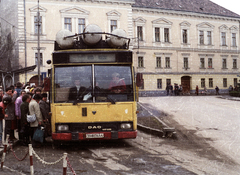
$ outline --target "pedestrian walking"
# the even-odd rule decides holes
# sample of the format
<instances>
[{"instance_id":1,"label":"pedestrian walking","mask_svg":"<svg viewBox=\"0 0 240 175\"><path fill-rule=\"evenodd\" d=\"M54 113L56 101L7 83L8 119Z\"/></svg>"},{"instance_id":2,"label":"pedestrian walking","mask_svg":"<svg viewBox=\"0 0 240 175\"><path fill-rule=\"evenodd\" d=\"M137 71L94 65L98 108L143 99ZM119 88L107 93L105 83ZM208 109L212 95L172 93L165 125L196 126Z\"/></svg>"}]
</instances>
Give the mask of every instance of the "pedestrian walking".
<instances>
[{"instance_id":1,"label":"pedestrian walking","mask_svg":"<svg viewBox=\"0 0 240 175\"><path fill-rule=\"evenodd\" d=\"M195 92L197 96L199 93L199 89L197 84L196 89L196 91Z\"/></svg>"},{"instance_id":2,"label":"pedestrian walking","mask_svg":"<svg viewBox=\"0 0 240 175\"><path fill-rule=\"evenodd\" d=\"M231 84L229 87L229 92L233 91L233 86Z\"/></svg>"},{"instance_id":3,"label":"pedestrian walking","mask_svg":"<svg viewBox=\"0 0 240 175\"><path fill-rule=\"evenodd\" d=\"M166 87L167 97L169 94L170 86L168 84Z\"/></svg>"},{"instance_id":4,"label":"pedestrian walking","mask_svg":"<svg viewBox=\"0 0 240 175\"><path fill-rule=\"evenodd\" d=\"M9 103L8 104L5 110L5 140L8 133L10 136L10 138L9 138L11 142L15 139L17 139L14 136L14 129L18 128L16 126L15 108L15 102L17 97L17 93L15 90L14 93L11 87L7 87L9 88L6 88L6 91L3 97L3 101L7 99L4 98L11 98L11 102Z\"/></svg>"},{"instance_id":5,"label":"pedestrian walking","mask_svg":"<svg viewBox=\"0 0 240 175\"><path fill-rule=\"evenodd\" d=\"M205 85L204 90L205 96L207 93L207 89Z\"/></svg>"},{"instance_id":6,"label":"pedestrian walking","mask_svg":"<svg viewBox=\"0 0 240 175\"><path fill-rule=\"evenodd\" d=\"M16 100L15 103L15 113L17 121L17 127L20 141L21 139L22 141L21 135L19 133L21 129L21 111L20 107L23 101L22 100L23 95L27 94L26 93L26 92L25 90L21 90L20 95Z\"/></svg>"},{"instance_id":7,"label":"pedestrian walking","mask_svg":"<svg viewBox=\"0 0 240 175\"><path fill-rule=\"evenodd\" d=\"M216 95L221 95L219 93L219 89L217 85L215 89L216 91Z\"/></svg>"},{"instance_id":8,"label":"pedestrian walking","mask_svg":"<svg viewBox=\"0 0 240 175\"><path fill-rule=\"evenodd\" d=\"M30 115L34 115L35 113L36 117L36 121L31 123L30 122L31 134L31 138L33 138L34 132L37 130L38 126L41 126L43 121L42 115L40 110L39 103L41 99L41 95L39 94L35 94L34 93L33 98L29 104L29 113ZM33 140L32 139L32 143L33 147L40 147L41 145L41 144Z\"/></svg>"},{"instance_id":9,"label":"pedestrian walking","mask_svg":"<svg viewBox=\"0 0 240 175\"><path fill-rule=\"evenodd\" d=\"M170 95L174 94L173 93L173 87L170 83Z\"/></svg>"},{"instance_id":10,"label":"pedestrian walking","mask_svg":"<svg viewBox=\"0 0 240 175\"><path fill-rule=\"evenodd\" d=\"M182 95L182 89L183 91L182 86L182 85L179 85L179 95Z\"/></svg>"},{"instance_id":11,"label":"pedestrian walking","mask_svg":"<svg viewBox=\"0 0 240 175\"><path fill-rule=\"evenodd\" d=\"M21 140L23 145L27 145L26 146L30 143L29 139L30 133L29 135L30 131L30 125L27 121L27 115L29 112L29 104L31 100L31 96L29 94L25 94L24 96L23 94L22 101L23 101L21 105L20 104L21 114L21 129L19 133L21 136L22 140Z\"/></svg>"}]
</instances>

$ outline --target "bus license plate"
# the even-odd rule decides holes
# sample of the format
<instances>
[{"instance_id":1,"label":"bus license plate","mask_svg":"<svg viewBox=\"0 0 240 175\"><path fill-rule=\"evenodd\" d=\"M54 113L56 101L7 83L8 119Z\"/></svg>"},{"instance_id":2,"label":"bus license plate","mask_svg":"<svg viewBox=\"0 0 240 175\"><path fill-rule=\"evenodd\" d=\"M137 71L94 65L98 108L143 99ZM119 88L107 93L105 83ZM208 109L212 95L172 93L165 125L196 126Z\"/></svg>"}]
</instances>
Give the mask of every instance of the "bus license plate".
<instances>
[{"instance_id":1,"label":"bus license plate","mask_svg":"<svg viewBox=\"0 0 240 175\"><path fill-rule=\"evenodd\" d=\"M86 138L104 138L104 134L103 133L100 133L96 134L86 134Z\"/></svg>"}]
</instances>

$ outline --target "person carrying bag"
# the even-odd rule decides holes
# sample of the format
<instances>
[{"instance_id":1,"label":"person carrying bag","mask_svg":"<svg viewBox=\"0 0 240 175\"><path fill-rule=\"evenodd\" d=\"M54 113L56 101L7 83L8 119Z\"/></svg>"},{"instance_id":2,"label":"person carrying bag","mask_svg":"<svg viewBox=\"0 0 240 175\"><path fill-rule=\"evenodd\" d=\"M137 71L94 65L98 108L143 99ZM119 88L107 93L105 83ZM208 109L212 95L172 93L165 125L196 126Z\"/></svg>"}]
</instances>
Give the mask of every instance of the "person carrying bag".
<instances>
[{"instance_id":1,"label":"person carrying bag","mask_svg":"<svg viewBox=\"0 0 240 175\"><path fill-rule=\"evenodd\" d=\"M35 94L34 93L33 98L29 104L29 115L33 115L34 114L36 115L36 119L35 121L30 123L30 127L32 132L31 133L32 143L33 147L41 147L41 143L37 141L33 140L33 136L37 129L40 124L41 127L43 120L42 115L40 110L39 103L39 102L41 99L42 98L40 94Z\"/></svg>"},{"instance_id":2,"label":"person carrying bag","mask_svg":"<svg viewBox=\"0 0 240 175\"><path fill-rule=\"evenodd\" d=\"M39 125L35 132L34 131L33 140L37 142L43 143L44 139L44 127L43 127Z\"/></svg>"}]
</instances>

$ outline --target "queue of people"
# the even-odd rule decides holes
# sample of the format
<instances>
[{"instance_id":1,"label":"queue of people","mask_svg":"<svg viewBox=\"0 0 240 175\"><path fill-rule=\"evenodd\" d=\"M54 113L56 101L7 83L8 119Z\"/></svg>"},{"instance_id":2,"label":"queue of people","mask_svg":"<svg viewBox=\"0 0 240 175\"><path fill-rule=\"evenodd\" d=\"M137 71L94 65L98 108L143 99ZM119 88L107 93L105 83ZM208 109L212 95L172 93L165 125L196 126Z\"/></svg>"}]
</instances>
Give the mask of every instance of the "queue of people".
<instances>
[{"instance_id":1,"label":"queue of people","mask_svg":"<svg viewBox=\"0 0 240 175\"><path fill-rule=\"evenodd\" d=\"M173 87L171 84L169 84L167 85L166 89L167 93L167 97L169 95L173 95L177 96L182 94L182 86L175 83Z\"/></svg>"},{"instance_id":2,"label":"queue of people","mask_svg":"<svg viewBox=\"0 0 240 175\"><path fill-rule=\"evenodd\" d=\"M23 86L19 81L16 86L6 87L5 94L1 88L0 91L0 147L3 147L3 139L6 139L6 135L9 135L9 142L12 142L17 139L15 138L14 131L16 130L18 134L18 137L22 145L27 145L32 142L33 147L38 147L42 146L42 143L34 141L33 138L34 133L37 129L37 128L41 126L45 128L45 137L50 136L51 132L50 122L51 120L49 103L47 101L47 94L42 92L41 87L27 86ZM34 115L36 116L36 120L30 124L27 120L27 115ZM5 133L3 137L3 118L5 121Z\"/></svg>"},{"instance_id":3,"label":"queue of people","mask_svg":"<svg viewBox=\"0 0 240 175\"><path fill-rule=\"evenodd\" d=\"M176 96L181 95L183 94L183 90L182 86L175 83L173 87L171 84L168 84L166 87L166 94L167 96L171 95L170 96L174 95ZM204 90L200 90L198 86L199 85L196 85L195 92L195 93L198 97L199 94L206 94L204 95L211 93L207 90L206 86L202 89ZM230 85L229 88L229 92L234 91L238 91L238 89L236 86L234 89L232 85ZM217 85L215 88L215 93L216 95L220 95L219 91L220 91L219 87Z\"/></svg>"}]
</instances>

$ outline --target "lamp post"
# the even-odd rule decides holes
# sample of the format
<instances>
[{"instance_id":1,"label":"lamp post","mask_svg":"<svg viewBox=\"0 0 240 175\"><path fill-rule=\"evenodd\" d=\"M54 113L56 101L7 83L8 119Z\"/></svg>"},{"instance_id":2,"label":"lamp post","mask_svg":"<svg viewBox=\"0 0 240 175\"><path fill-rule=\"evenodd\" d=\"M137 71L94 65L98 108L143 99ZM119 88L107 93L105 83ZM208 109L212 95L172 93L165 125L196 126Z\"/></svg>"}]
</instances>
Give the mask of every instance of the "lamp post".
<instances>
[{"instance_id":1,"label":"lamp post","mask_svg":"<svg viewBox=\"0 0 240 175\"><path fill-rule=\"evenodd\" d=\"M38 49L37 60L38 74L38 86L40 86L41 79L40 74L40 19L39 4L39 0L38 1L38 10L37 14L38 22L38 44L37 51Z\"/></svg>"}]
</instances>

